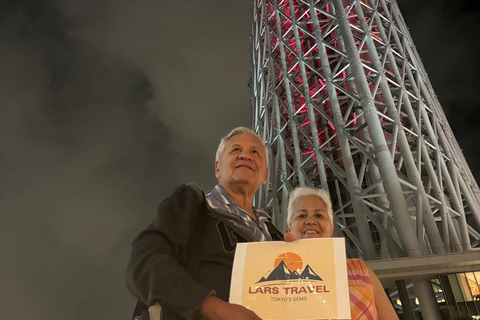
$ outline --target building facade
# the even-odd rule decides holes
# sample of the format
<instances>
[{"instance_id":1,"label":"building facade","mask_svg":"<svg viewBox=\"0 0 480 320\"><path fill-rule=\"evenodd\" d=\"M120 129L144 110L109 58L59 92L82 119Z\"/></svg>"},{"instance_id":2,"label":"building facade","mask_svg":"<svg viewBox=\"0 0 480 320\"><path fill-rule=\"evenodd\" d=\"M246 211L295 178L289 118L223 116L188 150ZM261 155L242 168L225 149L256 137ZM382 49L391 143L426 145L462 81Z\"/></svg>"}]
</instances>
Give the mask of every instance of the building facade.
<instances>
[{"instance_id":1,"label":"building facade","mask_svg":"<svg viewBox=\"0 0 480 320\"><path fill-rule=\"evenodd\" d=\"M326 189L331 196L334 209L335 235L345 237L348 255L366 260L388 287L393 301L400 292L404 292L399 313L407 320L409 312L404 312L407 296L411 295L408 286L412 285L424 319L440 319L441 304L435 295L435 281L443 282L427 259L442 256L447 261L454 260L450 267L441 269L442 275L480 270L480 192L435 95L395 0L253 0L253 69L252 78L253 128L267 141L270 151L270 175L268 183L260 190L257 200L258 205L270 211L277 226L284 231L288 194L295 186L308 186ZM397 261L405 261L405 271L394 271ZM468 268L460 268L462 258L471 263ZM424 272L408 273L415 266L420 266ZM415 302L410 312L415 316Z\"/></svg>"}]
</instances>

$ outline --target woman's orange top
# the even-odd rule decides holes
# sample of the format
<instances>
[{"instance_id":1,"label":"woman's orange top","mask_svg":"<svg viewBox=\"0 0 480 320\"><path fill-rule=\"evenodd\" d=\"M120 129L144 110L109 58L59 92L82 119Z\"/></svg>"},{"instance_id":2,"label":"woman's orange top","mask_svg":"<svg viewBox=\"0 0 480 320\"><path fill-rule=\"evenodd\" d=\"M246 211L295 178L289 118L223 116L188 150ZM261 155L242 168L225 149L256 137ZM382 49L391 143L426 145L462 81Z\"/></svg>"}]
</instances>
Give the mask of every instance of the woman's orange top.
<instances>
[{"instance_id":1,"label":"woman's orange top","mask_svg":"<svg viewBox=\"0 0 480 320\"><path fill-rule=\"evenodd\" d=\"M375 304L375 298L367 267L363 260L359 259L347 259L347 267L349 290L350 297L351 319L354 320L378 320L377 310Z\"/></svg>"}]
</instances>

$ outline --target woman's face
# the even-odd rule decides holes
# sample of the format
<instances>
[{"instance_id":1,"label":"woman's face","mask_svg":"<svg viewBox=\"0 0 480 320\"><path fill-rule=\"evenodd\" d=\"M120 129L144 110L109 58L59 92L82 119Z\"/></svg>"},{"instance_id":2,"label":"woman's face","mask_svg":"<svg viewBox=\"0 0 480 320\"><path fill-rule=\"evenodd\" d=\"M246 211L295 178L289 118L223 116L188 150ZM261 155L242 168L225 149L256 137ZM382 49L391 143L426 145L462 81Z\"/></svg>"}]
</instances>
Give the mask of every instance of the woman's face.
<instances>
[{"instance_id":1,"label":"woman's face","mask_svg":"<svg viewBox=\"0 0 480 320\"><path fill-rule=\"evenodd\" d=\"M329 217L325 203L318 197L313 195L307 195L309 196L304 196L298 199L293 207L293 211L291 219L290 226L287 226L287 231L291 233L296 239L309 238L324 238L333 236L333 224Z\"/></svg>"}]
</instances>

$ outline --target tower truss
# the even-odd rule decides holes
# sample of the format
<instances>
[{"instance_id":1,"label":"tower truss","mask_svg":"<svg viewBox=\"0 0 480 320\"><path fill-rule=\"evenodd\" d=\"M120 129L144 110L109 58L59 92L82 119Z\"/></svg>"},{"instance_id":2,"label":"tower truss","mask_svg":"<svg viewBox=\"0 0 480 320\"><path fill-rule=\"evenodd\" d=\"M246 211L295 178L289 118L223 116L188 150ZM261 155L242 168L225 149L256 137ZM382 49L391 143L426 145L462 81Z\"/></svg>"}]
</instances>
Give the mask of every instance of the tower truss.
<instances>
[{"instance_id":1,"label":"tower truss","mask_svg":"<svg viewBox=\"0 0 480 320\"><path fill-rule=\"evenodd\" d=\"M276 225L285 230L288 193L296 186L321 187L329 192L333 203L336 234L346 237L348 255L368 260L467 251L479 246L480 206L479 190L436 97L396 2L387 0L253 0L253 73L252 77L253 127L268 143L270 150L270 174L268 183L259 191L259 206L271 211Z\"/></svg>"}]
</instances>

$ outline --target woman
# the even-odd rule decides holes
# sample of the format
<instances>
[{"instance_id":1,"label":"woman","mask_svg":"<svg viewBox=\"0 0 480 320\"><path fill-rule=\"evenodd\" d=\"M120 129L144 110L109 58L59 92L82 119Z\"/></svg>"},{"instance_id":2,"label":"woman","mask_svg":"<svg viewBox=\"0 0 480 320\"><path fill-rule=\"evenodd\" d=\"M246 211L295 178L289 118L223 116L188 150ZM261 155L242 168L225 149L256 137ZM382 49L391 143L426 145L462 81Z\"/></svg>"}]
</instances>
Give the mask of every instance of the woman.
<instances>
[{"instance_id":1,"label":"woman","mask_svg":"<svg viewBox=\"0 0 480 320\"><path fill-rule=\"evenodd\" d=\"M291 193L289 198L287 222L287 233L284 240L290 241L294 239L333 237L333 228L334 230L332 207L330 199L327 193L323 190L302 187L294 189ZM347 268L350 298L351 314L353 320L368 320L372 319L387 320L398 319L393 307L384 290L378 278L372 270L360 259L347 259Z\"/></svg>"}]
</instances>

